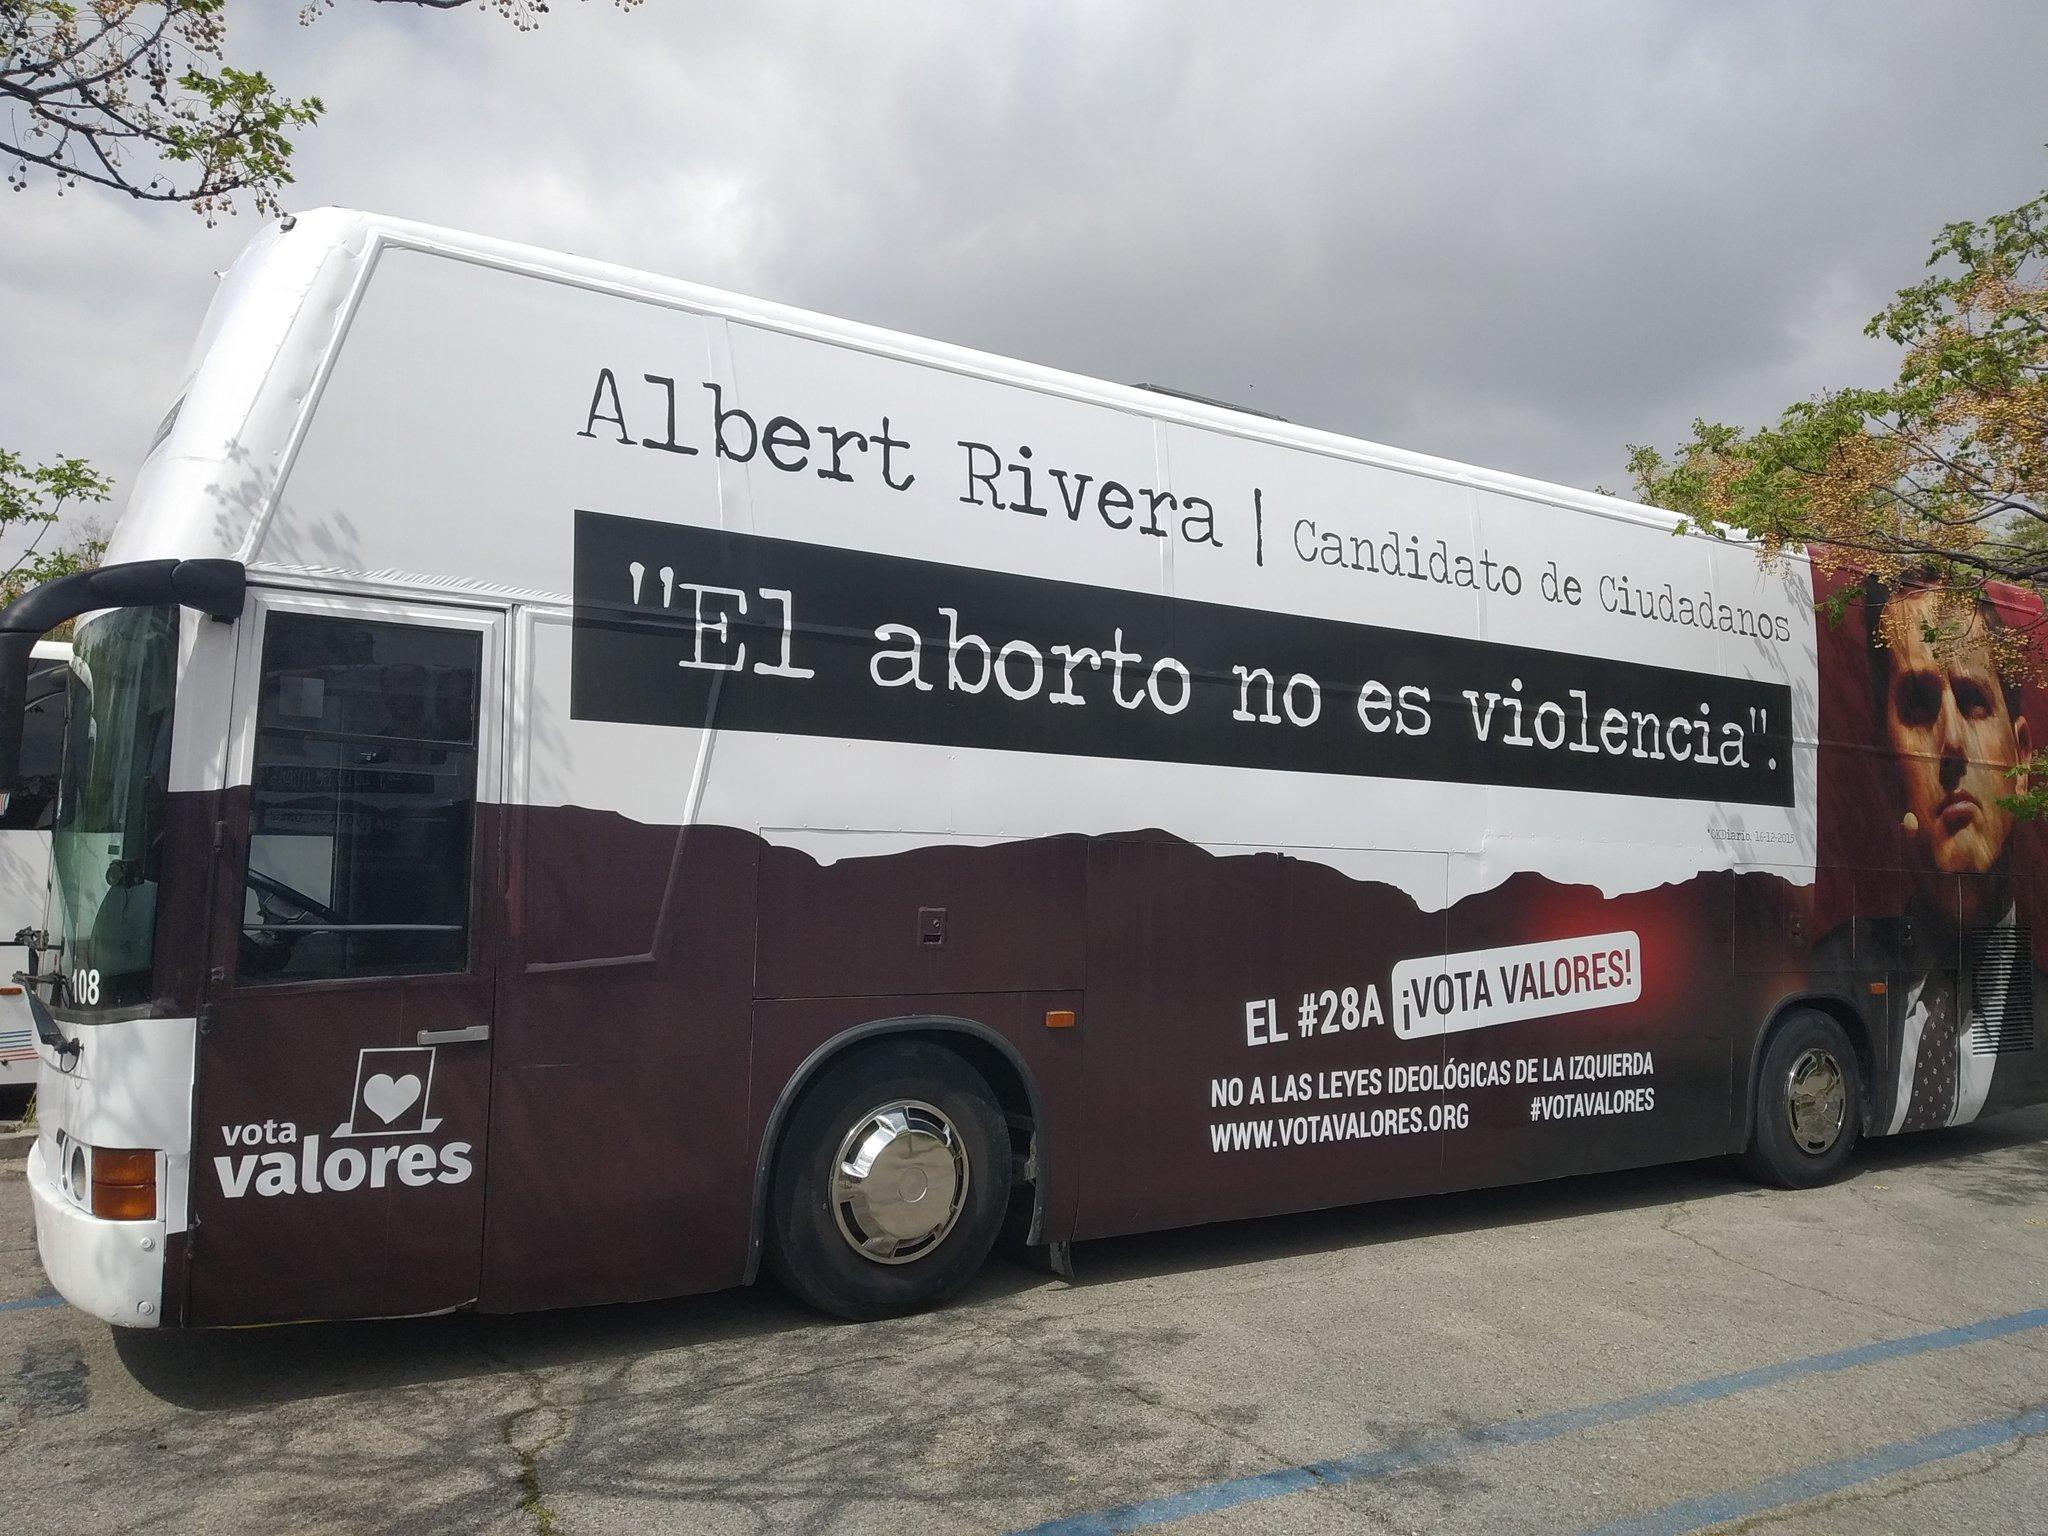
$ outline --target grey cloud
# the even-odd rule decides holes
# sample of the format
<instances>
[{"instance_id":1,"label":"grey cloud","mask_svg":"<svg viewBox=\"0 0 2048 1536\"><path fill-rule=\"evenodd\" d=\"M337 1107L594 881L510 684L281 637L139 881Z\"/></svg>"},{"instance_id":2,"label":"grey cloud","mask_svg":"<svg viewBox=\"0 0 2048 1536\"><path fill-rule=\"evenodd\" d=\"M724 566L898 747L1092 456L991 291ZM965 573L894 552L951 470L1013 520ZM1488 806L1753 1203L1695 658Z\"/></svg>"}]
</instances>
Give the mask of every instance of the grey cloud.
<instances>
[{"instance_id":1,"label":"grey cloud","mask_svg":"<svg viewBox=\"0 0 2048 1536\"><path fill-rule=\"evenodd\" d=\"M1859 326L1917 267L1938 225L2013 205L2047 181L2036 102L2045 38L2034 0L1930 8L1902 3L1437 5L990 4L680 6L654 1L624 16L606 5L557 6L540 34L522 37L480 15L432 16L347 4L301 29L278 8L235 7L236 35L281 84L329 99L329 121L303 144L295 202L365 206L567 248L1109 378L1169 383L1385 441L1581 485L1619 481L1624 442L1673 442L1696 413L1754 422L1793 398L1886 366ZM46 187L15 198L0 296L15 339L0 367L4 436L34 451L87 451L129 470L169 394L210 283L248 227L206 231L187 214L54 199Z\"/></svg>"}]
</instances>

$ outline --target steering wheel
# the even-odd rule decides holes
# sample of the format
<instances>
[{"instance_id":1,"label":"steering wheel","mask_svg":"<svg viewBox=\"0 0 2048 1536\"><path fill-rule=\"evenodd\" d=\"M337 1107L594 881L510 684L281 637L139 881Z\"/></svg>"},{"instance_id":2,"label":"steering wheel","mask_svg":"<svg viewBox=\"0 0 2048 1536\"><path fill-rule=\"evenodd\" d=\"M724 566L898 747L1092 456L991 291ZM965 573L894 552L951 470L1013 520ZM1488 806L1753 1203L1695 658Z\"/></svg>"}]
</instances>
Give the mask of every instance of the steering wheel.
<instances>
[{"instance_id":1,"label":"steering wheel","mask_svg":"<svg viewBox=\"0 0 2048 1536\"><path fill-rule=\"evenodd\" d=\"M251 975L273 975L285 968L299 939L327 924L341 925L346 922L342 915L284 881L251 867L246 872L247 887L256 899L258 918L266 926L259 929L243 928L240 941L240 969ZM301 932L291 929L304 922Z\"/></svg>"},{"instance_id":2,"label":"steering wheel","mask_svg":"<svg viewBox=\"0 0 2048 1536\"><path fill-rule=\"evenodd\" d=\"M303 917L310 917L323 924L343 924L347 921L342 915L280 879L250 867L247 871L247 885L256 893L259 913L266 923L288 921L286 913L271 906L272 899L280 901Z\"/></svg>"}]
</instances>

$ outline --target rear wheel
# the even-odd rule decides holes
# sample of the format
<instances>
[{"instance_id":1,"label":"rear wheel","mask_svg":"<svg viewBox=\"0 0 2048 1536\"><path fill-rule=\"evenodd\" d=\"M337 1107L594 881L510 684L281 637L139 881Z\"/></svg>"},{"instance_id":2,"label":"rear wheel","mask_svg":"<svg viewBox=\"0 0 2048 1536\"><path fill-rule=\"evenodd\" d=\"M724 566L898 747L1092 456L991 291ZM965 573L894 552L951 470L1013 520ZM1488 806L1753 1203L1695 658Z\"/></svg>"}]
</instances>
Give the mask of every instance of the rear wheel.
<instances>
[{"instance_id":1,"label":"rear wheel","mask_svg":"<svg viewBox=\"0 0 2048 1536\"><path fill-rule=\"evenodd\" d=\"M1752 1133L1745 1161L1753 1176L1789 1188L1813 1187L1837 1179L1849 1160L1862 1129L1860 1072L1853 1049L1841 1025L1823 1013L1805 1011L1790 1016L1771 1037L1759 1068Z\"/></svg>"},{"instance_id":2,"label":"rear wheel","mask_svg":"<svg viewBox=\"0 0 2048 1536\"><path fill-rule=\"evenodd\" d=\"M978 1271L992 1247L1009 1201L1012 1175L1008 1131L1002 1114L982 1077L958 1056L924 1041L873 1046L827 1070L800 1100L776 1157L770 1190L769 1262L782 1282L811 1305L844 1318L863 1320L915 1311L952 1295Z\"/></svg>"}]
</instances>

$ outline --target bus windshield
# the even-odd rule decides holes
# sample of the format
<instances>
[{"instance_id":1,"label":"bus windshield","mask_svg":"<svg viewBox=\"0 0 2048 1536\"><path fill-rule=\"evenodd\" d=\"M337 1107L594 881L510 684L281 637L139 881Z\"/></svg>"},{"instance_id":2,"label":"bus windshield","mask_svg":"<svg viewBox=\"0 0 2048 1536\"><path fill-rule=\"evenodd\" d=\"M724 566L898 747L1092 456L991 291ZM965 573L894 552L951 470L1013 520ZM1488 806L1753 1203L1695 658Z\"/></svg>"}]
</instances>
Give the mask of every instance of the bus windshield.
<instances>
[{"instance_id":1,"label":"bus windshield","mask_svg":"<svg viewBox=\"0 0 2048 1536\"><path fill-rule=\"evenodd\" d=\"M67 731L52 844L52 933L66 977L57 997L74 1009L128 1008L148 1001L171 738L177 610L166 607L139 607L106 614L81 626L71 667Z\"/></svg>"}]
</instances>

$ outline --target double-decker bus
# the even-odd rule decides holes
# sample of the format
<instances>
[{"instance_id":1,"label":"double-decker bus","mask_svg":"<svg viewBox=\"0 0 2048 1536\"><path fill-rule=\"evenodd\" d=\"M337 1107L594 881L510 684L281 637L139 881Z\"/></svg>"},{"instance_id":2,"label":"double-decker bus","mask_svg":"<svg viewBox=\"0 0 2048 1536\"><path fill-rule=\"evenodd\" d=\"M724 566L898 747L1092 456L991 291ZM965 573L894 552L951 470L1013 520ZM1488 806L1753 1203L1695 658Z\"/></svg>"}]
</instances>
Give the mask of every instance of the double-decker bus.
<instances>
[{"instance_id":1,"label":"double-decker bus","mask_svg":"<svg viewBox=\"0 0 2048 1536\"><path fill-rule=\"evenodd\" d=\"M228 274L100 569L40 587L0 614L0 734L10 731L35 637L76 618L47 924L27 949L41 1060L40 1134L28 1166L43 1266L73 1304L122 1325L222 1325L665 1298L747 1283L764 1262L813 1304L858 1319L932 1304L971 1278L1006 1224L1059 1262L1077 1239L1738 1152L1785 1185L1833 1178L1861 1136L1953 1123L2041 1097L2031 891L2037 835L2001 805L2032 743L2024 687L1998 675L1984 634L1934 646L1913 578L1816 608L1847 576L1689 536L1659 512L1134 387L1121 387L500 241L330 209L270 225ZM1977 624L2025 616L1994 594Z\"/></svg>"}]
</instances>

